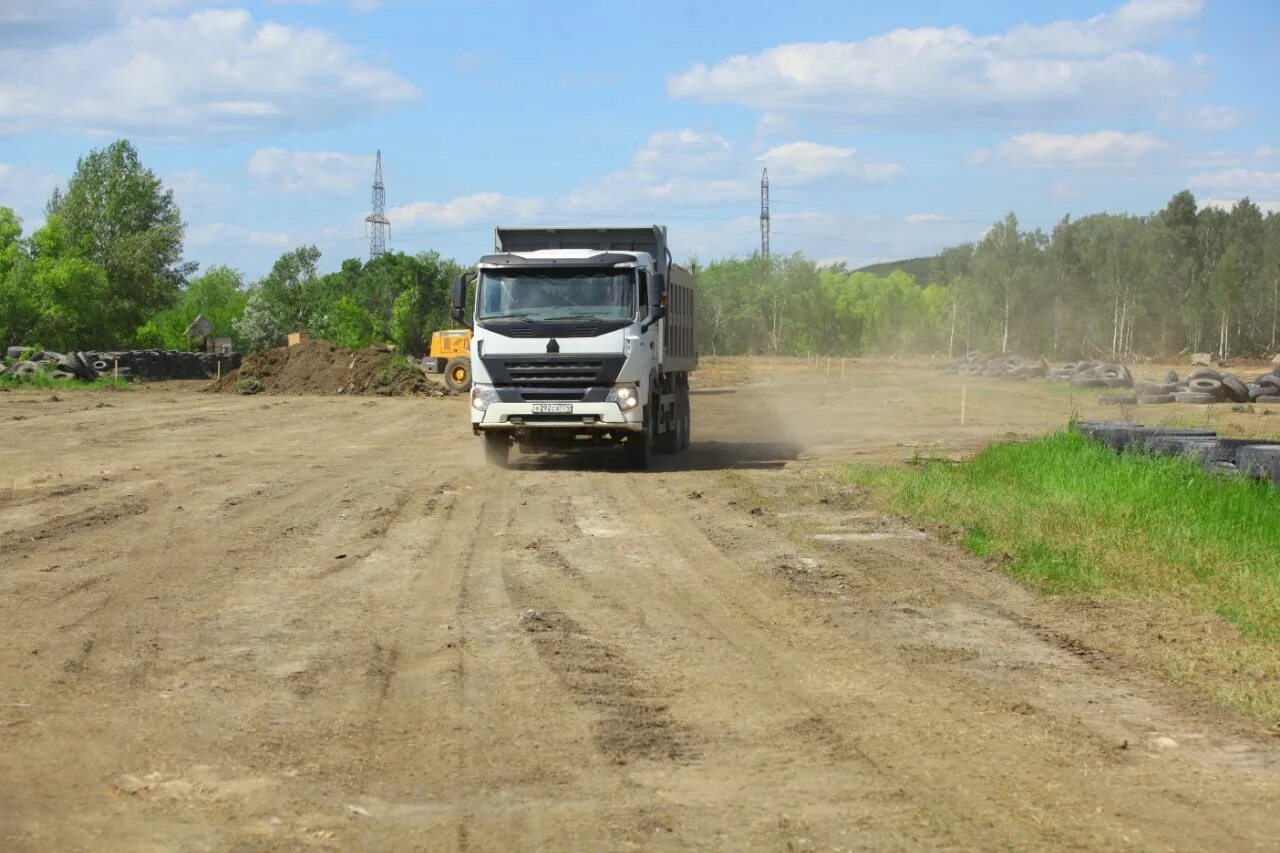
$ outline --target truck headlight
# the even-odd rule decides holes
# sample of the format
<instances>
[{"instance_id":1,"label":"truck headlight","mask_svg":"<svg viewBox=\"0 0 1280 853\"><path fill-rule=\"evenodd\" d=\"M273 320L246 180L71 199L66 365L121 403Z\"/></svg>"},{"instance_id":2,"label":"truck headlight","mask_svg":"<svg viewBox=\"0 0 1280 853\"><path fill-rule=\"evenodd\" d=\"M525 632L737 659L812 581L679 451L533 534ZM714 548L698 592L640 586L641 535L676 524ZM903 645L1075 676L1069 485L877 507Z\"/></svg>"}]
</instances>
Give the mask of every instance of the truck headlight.
<instances>
[{"instance_id":1,"label":"truck headlight","mask_svg":"<svg viewBox=\"0 0 1280 853\"><path fill-rule=\"evenodd\" d=\"M498 401L499 397L495 389L488 387L473 385L471 393L471 404L473 408L480 412L485 412L490 404Z\"/></svg>"},{"instance_id":2,"label":"truck headlight","mask_svg":"<svg viewBox=\"0 0 1280 853\"><path fill-rule=\"evenodd\" d=\"M616 403L622 411L629 411L635 408L639 405L640 401L638 390L635 386L616 386L610 391L606 397L606 401Z\"/></svg>"}]
</instances>

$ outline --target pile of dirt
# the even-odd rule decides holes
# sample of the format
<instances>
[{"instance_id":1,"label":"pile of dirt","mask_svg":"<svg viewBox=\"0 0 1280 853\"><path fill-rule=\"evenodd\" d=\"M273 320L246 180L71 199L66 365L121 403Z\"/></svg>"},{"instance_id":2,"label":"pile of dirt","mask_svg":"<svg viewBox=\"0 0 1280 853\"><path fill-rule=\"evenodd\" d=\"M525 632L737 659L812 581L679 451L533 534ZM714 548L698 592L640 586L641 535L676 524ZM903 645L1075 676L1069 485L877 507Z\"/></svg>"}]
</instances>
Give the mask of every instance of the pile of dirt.
<instances>
[{"instance_id":1,"label":"pile of dirt","mask_svg":"<svg viewBox=\"0 0 1280 853\"><path fill-rule=\"evenodd\" d=\"M310 341L299 345L264 350L245 359L239 369L228 374L210 386L210 391L252 394L335 394L442 397L454 393L402 357L378 347L356 350L342 348L325 341Z\"/></svg>"}]
</instances>

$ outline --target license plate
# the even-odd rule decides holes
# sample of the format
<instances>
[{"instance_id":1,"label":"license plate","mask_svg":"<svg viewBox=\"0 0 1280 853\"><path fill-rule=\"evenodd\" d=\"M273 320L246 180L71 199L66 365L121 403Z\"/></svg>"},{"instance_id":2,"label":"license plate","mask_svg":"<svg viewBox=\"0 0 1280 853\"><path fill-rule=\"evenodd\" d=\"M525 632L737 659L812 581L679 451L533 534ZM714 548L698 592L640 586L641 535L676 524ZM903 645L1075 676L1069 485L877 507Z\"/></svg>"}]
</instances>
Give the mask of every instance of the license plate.
<instances>
[{"instance_id":1,"label":"license plate","mask_svg":"<svg viewBox=\"0 0 1280 853\"><path fill-rule=\"evenodd\" d=\"M532 409L534 414L572 414L573 408L572 403L544 403L542 404L533 404Z\"/></svg>"}]
</instances>

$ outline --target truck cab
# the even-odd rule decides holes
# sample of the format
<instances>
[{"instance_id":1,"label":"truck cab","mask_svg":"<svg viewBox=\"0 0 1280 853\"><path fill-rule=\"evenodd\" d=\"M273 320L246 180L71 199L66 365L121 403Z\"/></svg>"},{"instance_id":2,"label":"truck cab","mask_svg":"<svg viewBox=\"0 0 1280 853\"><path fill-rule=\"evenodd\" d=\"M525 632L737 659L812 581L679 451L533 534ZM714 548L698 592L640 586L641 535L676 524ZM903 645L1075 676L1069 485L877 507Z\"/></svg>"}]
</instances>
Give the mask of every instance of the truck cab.
<instances>
[{"instance_id":1,"label":"truck cab","mask_svg":"<svg viewBox=\"0 0 1280 853\"><path fill-rule=\"evenodd\" d=\"M621 446L633 467L647 468L654 453L676 453L689 445L688 375L697 365L693 320L694 277L670 261L664 227L629 228L496 228L494 253L480 257L473 271L454 282L453 316L471 327L472 385L469 410L474 433L484 438L487 458L495 464L505 464L513 444L527 451L608 445ZM474 299L467 300L468 288L474 287Z\"/></svg>"}]
</instances>

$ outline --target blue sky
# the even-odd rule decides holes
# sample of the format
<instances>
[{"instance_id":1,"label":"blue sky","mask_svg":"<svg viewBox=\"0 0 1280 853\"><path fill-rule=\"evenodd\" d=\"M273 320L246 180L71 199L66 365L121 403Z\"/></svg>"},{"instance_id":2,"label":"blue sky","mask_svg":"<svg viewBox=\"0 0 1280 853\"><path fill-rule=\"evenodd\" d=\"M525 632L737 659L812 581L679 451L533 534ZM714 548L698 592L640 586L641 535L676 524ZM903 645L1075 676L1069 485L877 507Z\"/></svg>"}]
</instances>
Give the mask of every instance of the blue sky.
<instances>
[{"instance_id":1,"label":"blue sky","mask_svg":"<svg viewBox=\"0 0 1280 853\"><path fill-rule=\"evenodd\" d=\"M1280 58L1280 4L1266 0L1135 0L1128 2L861 3L692 0L647 3L466 0L3 0L0 4L0 202L18 209L28 228L39 226L44 200L86 150L126 135L175 192L188 224L187 254L203 266L224 262L258 277L285 248L318 244L327 269L368 252L363 219L368 212L374 149L382 149L393 249L433 249L467 262L489 249L493 224L667 223L677 257L708 260L757 248L760 168L770 167L774 251L855 265L924 254L973 238L1011 209L1028 225L1049 227L1066 213L1151 212L1184 187L1206 203L1228 204L1247 194L1269 210L1280 210L1280 123L1274 91Z\"/></svg>"}]
</instances>

